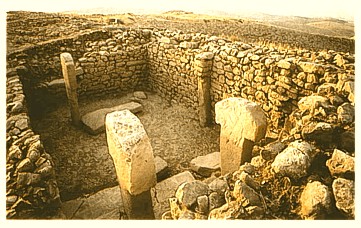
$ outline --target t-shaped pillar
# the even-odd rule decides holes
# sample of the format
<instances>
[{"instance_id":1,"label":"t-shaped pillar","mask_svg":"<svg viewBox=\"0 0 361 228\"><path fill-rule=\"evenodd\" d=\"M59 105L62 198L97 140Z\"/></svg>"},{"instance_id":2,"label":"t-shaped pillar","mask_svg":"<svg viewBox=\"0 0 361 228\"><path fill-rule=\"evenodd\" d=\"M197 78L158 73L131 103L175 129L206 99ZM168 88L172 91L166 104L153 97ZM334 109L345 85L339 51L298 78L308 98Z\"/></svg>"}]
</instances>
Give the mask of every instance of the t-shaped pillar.
<instances>
[{"instance_id":1,"label":"t-shaped pillar","mask_svg":"<svg viewBox=\"0 0 361 228\"><path fill-rule=\"evenodd\" d=\"M267 119L262 109L255 103L242 98L232 97L216 103L215 107L216 119L216 123L221 124L220 142L221 164L221 174L224 175L238 170L240 166L246 162L250 162L252 155L253 144L265 136L267 127Z\"/></svg>"},{"instance_id":2,"label":"t-shaped pillar","mask_svg":"<svg viewBox=\"0 0 361 228\"><path fill-rule=\"evenodd\" d=\"M153 152L150 141L142 124L138 118L128 110L123 110L110 113L106 115L106 132L109 152L113 159L117 175L118 181L120 185L122 198L126 213L129 219L154 219L150 190L156 183L155 163L154 161Z\"/></svg>"},{"instance_id":3,"label":"t-shaped pillar","mask_svg":"<svg viewBox=\"0 0 361 228\"><path fill-rule=\"evenodd\" d=\"M80 120L80 116L78 104L77 89L77 85L75 68L74 63L72 57L69 53L62 53L60 56L62 68L63 75L65 83L66 91L70 108L72 123L76 126L80 126L81 122Z\"/></svg>"}]
</instances>

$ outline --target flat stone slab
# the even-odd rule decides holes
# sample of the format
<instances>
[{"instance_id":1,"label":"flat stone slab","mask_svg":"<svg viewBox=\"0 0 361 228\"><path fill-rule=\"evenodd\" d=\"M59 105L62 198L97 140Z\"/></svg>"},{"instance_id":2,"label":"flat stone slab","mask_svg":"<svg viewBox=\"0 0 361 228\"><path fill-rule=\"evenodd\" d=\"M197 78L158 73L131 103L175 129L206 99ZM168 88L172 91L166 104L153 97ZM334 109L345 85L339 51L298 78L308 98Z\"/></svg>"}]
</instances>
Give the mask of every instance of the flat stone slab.
<instances>
[{"instance_id":1,"label":"flat stone slab","mask_svg":"<svg viewBox=\"0 0 361 228\"><path fill-rule=\"evenodd\" d=\"M119 185L114 187L105 189L98 192L92 195L87 198L78 198L73 200L67 201L62 203L62 209L63 213L67 219L114 219L119 220L121 215L120 212L122 208L122 204L120 190Z\"/></svg>"},{"instance_id":2,"label":"flat stone slab","mask_svg":"<svg viewBox=\"0 0 361 228\"><path fill-rule=\"evenodd\" d=\"M187 182L191 182L196 179L192 175L189 171L185 171L185 172L180 173L164 180L164 181L157 183L155 187L151 189L152 200L153 204L153 208L155 219L161 219L163 213L170 209L169 203L169 199L170 197L174 197L178 187L179 186L183 183Z\"/></svg>"},{"instance_id":3,"label":"flat stone slab","mask_svg":"<svg viewBox=\"0 0 361 228\"><path fill-rule=\"evenodd\" d=\"M213 152L215 153L211 153L204 156L199 156L191 160L190 165L191 170L192 170L203 176L207 177L211 176L212 173L218 170L220 170L220 152Z\"/></svg>"},{"instance_id":4,"label":"flat stone slab","mask_svg":"<svg viewBox=\"0 0 361 228\"><path fill-rule=\"evenodd\" d=\"M155 164L155 168L156 172L157 180L161 180L165 178L165 174L166 175L168 170L168 166L167 162L160 157L158 156L157 155L154 159Z\"/></svg>"},{"instance_id":5,"label":"flat stone slab","mask_svg":"<svg viewBox=\"0 0 361 228\"><path fill-rule=\"evenodd\" d=\"M128 102L130 103L121 104L121 105L109 108L100 109L86 114L81 117L81 120L84 125L84 129L91 134L96 135L101 133L105 131L105 120L106 114L116 111L121 111L127 109L133 113L137 113L143 110L143 106L140 104L136 102Z\"/></svg>"}]
</instances>

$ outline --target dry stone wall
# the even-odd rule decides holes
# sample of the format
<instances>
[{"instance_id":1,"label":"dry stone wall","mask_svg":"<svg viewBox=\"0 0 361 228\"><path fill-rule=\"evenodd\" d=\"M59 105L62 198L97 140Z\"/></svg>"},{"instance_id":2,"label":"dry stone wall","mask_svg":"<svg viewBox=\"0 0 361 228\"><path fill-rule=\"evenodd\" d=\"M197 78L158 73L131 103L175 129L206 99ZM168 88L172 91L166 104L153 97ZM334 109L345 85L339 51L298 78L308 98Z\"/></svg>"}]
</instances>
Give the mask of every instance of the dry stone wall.
<instances>
[{"instance_id":1,"label":"dry stone wall","mask_svg":"<svg viewBox=\"0 0 361 228\"><path fill-rule=\"evenodd\" d=\"M197 79L195 61L195 56L200 52L199 47L205 39L205 35L201 34L187 34L168 31L163 32L155 32L153 35L152 42L148 44L149 85L150 89L156 92L167 99L170 102L181 103L187 106L197 109L198 105L197 86Z\"/></svg>"},{"instance_id":2,"label":"dry stone wall","mask_svg":"<svg viewBox=\"0 0 361 228\"><path fill-rule=\"evenodd\" d=\"M137 87L143 88L146 85L148 64L147 63L147 50L145 45L149 42L151 31L143 30L131 30L123 32L122 31L113 33L111 38L95 41L89 41L85 43L86 51L82 57L78 59L79 64L82 74L79 78L79 94L82 95L105 94L117 92L124 92L132 90Z\"/></svg>"},{"instance_id":3,"label":"dry stone wall","mask_svg":"<svg viewBox=\"0 0 361 228\"><path fill-rule=\"evenodd\" d=\"M199 32L210 35L219 36L232 37L247 43L256 43L260 42L282 44L294 47L299 47L314 51L327 50L334 50L340 52L346 52L355 53L355 40L346 38L328 36L297 31L260 23L253 21L243 21L243 23L237 20L224 20L216 19L194 20L188 20L176 18L168 18L172 20L161 20L149 19L144 21L143 23L145 27L152 27L160 29L179 30L183 31L187 33Z\"/></svg>"},{"instance_id":4,"label":"dry stone wall","mask_svg":"<svg viewBox=\"0 0 361 228\"><path fill-rule=\"evenodd\" d=\"M33 218L50 216L55 213L60 206L60 197L54 171L54 164L50 155L44 149L39 136L32 131L24 94L22 84L19 77L14 70L7 74L6 108L7 112L6 121L6 145L7 149L6 158L6 185L7 189L6 194L6 214L7 218Z\"/></svg>"}]
</instances>

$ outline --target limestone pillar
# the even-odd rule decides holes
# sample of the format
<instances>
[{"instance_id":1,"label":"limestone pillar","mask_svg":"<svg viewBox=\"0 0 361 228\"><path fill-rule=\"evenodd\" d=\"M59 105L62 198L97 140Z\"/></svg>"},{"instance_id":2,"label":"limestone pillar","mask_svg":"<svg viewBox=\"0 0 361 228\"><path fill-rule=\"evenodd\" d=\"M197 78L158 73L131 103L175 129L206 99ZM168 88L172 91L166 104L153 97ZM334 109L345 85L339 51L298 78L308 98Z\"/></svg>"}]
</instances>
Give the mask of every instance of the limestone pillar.
<instances>
[{"instance_id":1,"label":"limestone pillar","mask_svg":"<svg viewBox=\"0 0 361 228\"><path fill-rule=\"evenodd\" d=\"M216 119L216 123L221 124L220 142L221 164L221 174L224 175L238 170L240 166L246 162L250 162L252 157L252 151L254 143L265 137L267 126L267 120L263 111L259 105L255 103L242 98L235 97L231 97L216 103L215 107Z\"/></svg>"},{"instance_id":2,"label":"limestone pillar","mask_svg":"<svg viewBox=\"0 0 361 228\"><path fill-rule=\"evenodd\" d=\"M138 118L128 110L124 110L122 111L116 111L106 115L106 133L109 152L114 162L118 180L120 186L123 203L127 215L129 219L154 219L150 190L156 183L155 163L154 161L153 152L150 141L142 124Z\"/></svg>"},{"instance_id":3,"label":"limestone pillar","mask_svg":"<svg viewBox=\"0 0 361 228\"><path fill-rule=\"evenodd\" d=\"M195 67L198 83L198 90L199 112L199 117L200 125L204 127L210 125L212 118L211 109L211 105L210 90L212 66L214 54L211 52L204 52L196 55L195 62Z\"/></svg>"},{"instance_id":4,"label":"limestone pillar","mask_svg":"<svg viewBox=\"0 0 361 228\"><path fill-rule=\"evenodd\" d=\"M70 108L72 123L76 126L80 126L81 122L80 121L80 115L78 103L77 90L77 85L75 68L74 63L72 57L69 53L62 53L60 56L62 68L62 71L65 83L66 91Z\"/></svg>"}]
</instances>

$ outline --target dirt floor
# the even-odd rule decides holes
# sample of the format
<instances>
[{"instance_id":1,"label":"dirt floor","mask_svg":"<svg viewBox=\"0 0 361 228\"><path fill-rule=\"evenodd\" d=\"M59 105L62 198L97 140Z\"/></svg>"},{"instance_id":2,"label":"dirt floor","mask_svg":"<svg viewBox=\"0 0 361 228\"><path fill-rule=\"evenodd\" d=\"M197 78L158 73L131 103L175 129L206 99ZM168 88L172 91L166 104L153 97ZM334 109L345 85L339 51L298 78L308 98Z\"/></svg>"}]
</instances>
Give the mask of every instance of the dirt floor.
<instances>
[{"instance_id":1,"label":"dirt floor","mask_svg":"<svg viewBox=\"0 0 361 228\"><path fill-rule=\"evenodd\" d=\"M111 187L117 185L115 170L110 156L107 149L106 134L104 133L94 136L74 127L70 123L70 113L67 105L63 105L52 111L45 114L42 119L32 121L34 131L40 135L45 148L54 160L58 184L62 201L70 200L85 194L93 193L107 187ZM195 110L176 104L171 105L156 94L147 93L148 98L139 102L143 105L143 111L137 115L145 127L152 144L154 156L159 156L167 162L173 175L188 169L189 161L198 156L219 151L219 135L220 127L216 125L206 128L200 127ZM102 108L115 106L133 100L132 94L122 96L103 98L89 98L85 101L79 101L80 111L83 114Z\"/></svg>"}]
</instances>

